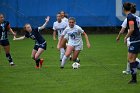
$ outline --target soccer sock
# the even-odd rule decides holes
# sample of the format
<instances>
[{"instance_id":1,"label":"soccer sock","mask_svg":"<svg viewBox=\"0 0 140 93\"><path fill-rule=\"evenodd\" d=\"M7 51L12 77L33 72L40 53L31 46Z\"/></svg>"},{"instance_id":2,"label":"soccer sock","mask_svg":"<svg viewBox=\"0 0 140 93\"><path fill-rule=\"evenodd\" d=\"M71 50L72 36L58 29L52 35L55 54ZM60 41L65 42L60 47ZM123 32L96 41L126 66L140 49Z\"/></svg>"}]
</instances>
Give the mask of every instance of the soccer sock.
<instances>
[{"instance_id":1,"label":"soccer sock","mask_svg":"<svg viewBox=\"0 0 140 93\"><path fill-rule=\"evenodd\" d=\"M36 62L36 66L39 67L39 65L40 59L37 59Z\"/></svg>"},{"instance_id":2,"label":"soccer sock","mask_svg":"<svg viewBox=\"0 0 140 93\"><path fill-rule=\"evenodd\" d=\"M130 71L131 69L132 80L136 81L137 79L137 75L136 77L137 73L137 67L136 69L137 65L136 62L132 62L134 63L130 63Z\"/></svg>"},{"instance_id":3,"label":"soccer sock","mask_svg":"<svg viewBox=\"0 0 140 93\"><path fill-rule=\"evenodd\" d=\"M64 54L61 64L61 67L64 67L66 61L68 57L67 58Z\"/></svg>"},{"instance_id":4,"label":"soccer sock","mask_svg":"<svg viewBox=\"0 0 140 93\"><path fill-rule=\"evenodd\" d=\"M60 59L61 61L63 57L65 53L65 52L64 48L60 48Z\"/></svg>"},{"instance_id":5,"label":"soccer sock","mask_svg":"<svg viewBox=\"0 0 140 93\"><path fill-rule=\"evenodd\" d=\"M130 64L131 63L127 62L127 66L126 71L130 71Z\"/></svg>"},{"instance_id":6,"label":"soccer sock","mask_svg":"<svg viewBox=\"0 0 140 93\"><path fill-rule=\"evenodd\" d=\"M10 53L6 54L6 58L7 58L10 64L14 64L13 61L13 60L10 54L8 54Z\"/></svg>"}]
</instances>

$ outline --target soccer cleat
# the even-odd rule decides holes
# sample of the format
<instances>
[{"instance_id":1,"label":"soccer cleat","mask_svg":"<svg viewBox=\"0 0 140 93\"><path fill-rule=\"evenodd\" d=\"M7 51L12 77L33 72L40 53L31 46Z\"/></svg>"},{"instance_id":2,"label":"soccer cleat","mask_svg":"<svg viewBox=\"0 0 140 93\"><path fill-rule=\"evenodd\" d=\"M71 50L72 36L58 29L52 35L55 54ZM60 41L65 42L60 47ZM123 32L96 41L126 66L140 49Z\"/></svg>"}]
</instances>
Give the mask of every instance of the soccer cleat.
<instances>
[{"instance_id":1,"label":"soccer cleat","mask_svg":"<svg viewBox=\"0 0 140 93\"><path fill-rule=\"evenodd\" d=\"M122 71L122 73L127 75L132 73L129 71Z\"/></svg>"},{"instance_id":2,"label":"soccer cleat","mask_svg":"<svg viewBox=\"0 0 140 93\"><path fill-rule=\"evenodd\" d=\"M137 82L137 80L132 80L127 83L129 84L136 84Z\"/></svg>"},{"instance_id":3,"label":"soccer cleat","mask_svg":"<svg viewBox=\"0 0 140 93\"><path fill-rule=\"evenodd\" d=\"M10 64L11 67L12 65L12 67L16 65L14 64Z\"/></svg>"},{"instance_id":4,"label":"soccer cleat","mask_svg":"<svg viewBox=\"0 0 140 93\"><path fill-rule=\"evenodd\" d=\"M44 60L45 59L40 59L40 63L39 61L40 67L42 67Z\"/></svg>"},{"instance_id":5,"label":"soccer cleat","mask_svg":"<svg viewBox=\"0 0 140 93\"><path fill-rule=\"evenodd\" d=\"M60 69L64 69L64 67L60 67Z\"/></svg>"},{"instance_id":6,"label":"soccer cleat","mask_svg":"<svg viewBox=\"0 0 140 93\"><path fill-rule=\"evenodd\" d=\"M76 60L77 63L80 63L80 59L78 57Z\"/></svg>"}]
</instances>

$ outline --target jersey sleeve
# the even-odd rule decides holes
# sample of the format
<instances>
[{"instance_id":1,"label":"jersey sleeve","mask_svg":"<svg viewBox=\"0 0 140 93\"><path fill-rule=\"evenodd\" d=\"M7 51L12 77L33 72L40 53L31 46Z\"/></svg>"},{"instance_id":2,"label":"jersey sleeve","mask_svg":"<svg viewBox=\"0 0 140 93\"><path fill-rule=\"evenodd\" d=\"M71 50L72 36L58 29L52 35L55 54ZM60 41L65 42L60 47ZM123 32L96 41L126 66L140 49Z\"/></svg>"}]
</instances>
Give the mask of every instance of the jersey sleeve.
<instances>
[{"instance_id":1,"label":"jersey sleeve","mask_svg":"<svg viewBox=\"0 0 140 93\"><path fill-rule=\"evenodd\" d=\"M127 21L128 24L134 22L134 18L132 17L127 17L127 19L128 23Z\"/></svg>"},{"instance_id":2,"label":"jersey sleeve","mask_svg":"<svg viewBox=\"0 0 140 93\"><path fill-rule=\"evenodd\" d=\"M40 31L41 31L40 27L36 28L35 27L35 31L39 32Z\"/></svg>"},{"instance_id":3,"label":"jersey sleeve","mask_svg":"<svg viewBox=\"0 0 140 93\"><path fill-rule=\"evenodd\" d=\"M30 37L29 32L26 32L25 35L26 38L29 38Z\"/></svg>"},{"instance_id":4,"label":"jersey sleeve","mask_svg":"<svg viewBox=\"0 0 140 93\"><path fill-rule=\"evenodd\" d=\"M80 27L78 27L78 31L81 33L84 33L84 30Z\"/></svg>"},{"instance_id":5,"label":"jersey sleeve","mask_svg":"<svg viewBox=\"0 0 140 93\"><path fill-rule=\"evenodd\" d=\"M128 27L127 26L127 17L123 22L121 26L124 28Z\"/></svg>"},{"instance_id":6,"label":"jersey sleeve","mask_svg":"<svg viewBox=\"0 0 140 93\"><path fill-rule=\"evenodd\" d=\"M53 25L53 30L56 30L55 26L55 22Z\"/></svg>"}]
</instances>

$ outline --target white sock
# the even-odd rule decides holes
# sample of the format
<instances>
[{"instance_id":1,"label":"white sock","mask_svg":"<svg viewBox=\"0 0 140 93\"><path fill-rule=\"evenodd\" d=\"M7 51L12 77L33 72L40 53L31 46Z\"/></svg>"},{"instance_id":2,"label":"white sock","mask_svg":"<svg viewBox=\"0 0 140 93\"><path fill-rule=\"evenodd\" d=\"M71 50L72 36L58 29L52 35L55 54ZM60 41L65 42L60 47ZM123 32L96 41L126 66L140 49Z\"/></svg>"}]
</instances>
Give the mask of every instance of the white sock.
<instances>
[{"instance_id":1,"label":"white sock","mask_svg":"<svg viewBox=\"0 0 140 93\"><path fill-rule=\"evenodd\" d=\"M65 53L65 52L64 48L60 48L60 57L61 61L63 57Z\"/></svg>"},{"instance_id":2,"label":"white sock","mask_svg":"<svg viewBox=\"0 0 140 93\"><path fill-rule=\"evenodd\" d=\"M126 71L130 71L130 64L131 63L127 62L127 66Z\"/></svg>"},{"instance_id":3,"label":"white sock","mask_svg":"<svg viewBox=\"0 0 140 93\"><path fill-rule=\"evenodd\" d=\"M61 63L61 67L64 67L65 63L67 59L68 58L64 55Z\"/></svg>"}]
</instances>

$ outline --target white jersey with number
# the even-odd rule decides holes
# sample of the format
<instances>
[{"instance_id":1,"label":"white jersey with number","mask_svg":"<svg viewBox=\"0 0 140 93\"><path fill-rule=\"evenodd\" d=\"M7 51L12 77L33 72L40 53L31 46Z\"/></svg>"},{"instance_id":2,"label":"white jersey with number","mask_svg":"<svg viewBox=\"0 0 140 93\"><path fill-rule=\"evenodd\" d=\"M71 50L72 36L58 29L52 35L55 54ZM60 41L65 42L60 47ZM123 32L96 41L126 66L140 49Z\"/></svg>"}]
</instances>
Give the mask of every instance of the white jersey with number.
<instances>
[{"instance_id":1,"label":"white jersey with number","mask_svg":"<svg viewBox=\"0 0 140 93\"><path fill-rule=\"evenodd\" d=\"M67 23L63 21L60 22L60 24L57 20L56 22L54 22L53 26L53 30L58 32L58 40L61 36L61 35L66 27L67 27Z\"/></svg>"},{"instance_id":2,"label":"white jersey with number","mask_svg":"<svg viewBox=\"0 0 140 93\"><path fill-rule=\"evenodd\" d=\"M63 31L62 35L66 35L67 34L69 38L68 43L68 45L74 46L83 45L82 37L81 34L84 33L84 30L80 27L77 25L76 25L72 28L69 27L69 26Z\"/></svg>"}]
</instances>

